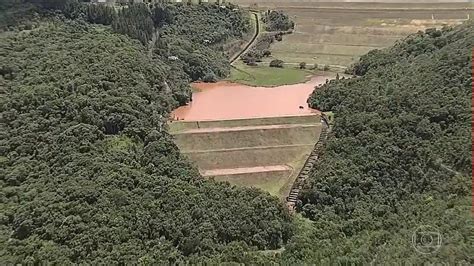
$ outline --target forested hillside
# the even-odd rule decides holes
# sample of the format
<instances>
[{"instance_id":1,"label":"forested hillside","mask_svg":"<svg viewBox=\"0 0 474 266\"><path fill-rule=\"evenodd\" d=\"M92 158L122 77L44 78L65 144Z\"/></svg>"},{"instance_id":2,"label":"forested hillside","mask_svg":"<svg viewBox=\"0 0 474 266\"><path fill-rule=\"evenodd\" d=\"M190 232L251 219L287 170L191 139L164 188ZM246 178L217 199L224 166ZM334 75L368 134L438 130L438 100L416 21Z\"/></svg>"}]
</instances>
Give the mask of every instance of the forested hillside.
<instances>
[{"instance_id":1,"label":"forested hillside","mask_svg":"<svg viewBox=\"0 0 474 266\"><path fill-rule=\"evenodd\" d=\"M258 250L280 248L291 236L290 219L286 210L277 199L256 189L238 188L225 184L203 180L193 166L181 156L166 129L167 113L176 105L182 90L181 86L189 81L187 73L174 73L163 55L149 56L146 45L114 31L111 26L93 25L80 18L69 20L56 13L43 18L39 16L31 29L4 32L0 36L0 91L1 95L0 180L1 185L0 204L0 261L4 264L38 264L53 263L118 264L196 262L203 261L222 262L253 258Z\"/></svg>"},{"instance_id":2,"label":"forested hillside","mask_svg":"<svg viewBox=\"0 0 474 266\"><path fill-rule=\"evenodd\" d=\"M434 262L473 264L473 223L470 210L471 180L471 55L474 42L474 23L470 21L461 26L439 30L432 29L412 35L386 50L369 52L353 68L354 74L362 76L354 78L334 80L315 90L309 100L310 105L324 111L335 112L335 128L321 159L313 171L297 210L315 223L300 223L300 232L286 248L284 259L290 262L312 261L390 264L402 262L409 263ZM423 225L429 226L442 237L441 248L436 252L425 255L415 250L413 240L414 230Z\"/></svg>"},{"instance_id":3,"label":"forested hillside","mask_svg":"<svg viewBox=\"0 0 474 266\"><path fill-rule=\"evenodd\" d=\"M250 264L326 264L353 263L362 264L429 263L474 264L471 209L471 153L470 149L471 51L474 40L474 22L454 28L433 29L410 36L388 49L367 53L350 71L356 78L334 80L316 89L308 101L312 107L335 113L335 128L300 198L295 219L277 199L257 189L240 188L203 179L195 168L179 152L167 130L166 121L173 108L190 100L190 80L213 81L228 74L229 66L221 45L230 38L238 38L248 29L246 13L230 4L228 8L211 5L160 4L149 8L139 4L117 9L70 0L8 0L0 2L0 211L0 261L4 264L184 264L236 262ZM442 245L438 251L425 255L414 249L413 234L420 225L428 225L442 236ZM290 27L284 14L275 13L272 19Z\"/></svg>"},{"instance_id":4,"label":"forested hillside","mask_svg":"<svg viewBox=\"0 0 474 266\"><path fill-rule=\"evenodd\" d=\"M232 5L227 4L227 8L222 8L217 5L175 5L170 4L154 9L156 17L162 18L159 23L163 25L160 32L160 37L156 46L156 53L167 58L172 58L167 62L171 65L178 71L183 71L190 76L192 80L216 81L217 79L227 77L230 72L230 65L227 58L225 57L222 45L227 40L234 37L241 37L245 32L249 30L249 19L248 14Z\"/></svg>"}]
</instances>

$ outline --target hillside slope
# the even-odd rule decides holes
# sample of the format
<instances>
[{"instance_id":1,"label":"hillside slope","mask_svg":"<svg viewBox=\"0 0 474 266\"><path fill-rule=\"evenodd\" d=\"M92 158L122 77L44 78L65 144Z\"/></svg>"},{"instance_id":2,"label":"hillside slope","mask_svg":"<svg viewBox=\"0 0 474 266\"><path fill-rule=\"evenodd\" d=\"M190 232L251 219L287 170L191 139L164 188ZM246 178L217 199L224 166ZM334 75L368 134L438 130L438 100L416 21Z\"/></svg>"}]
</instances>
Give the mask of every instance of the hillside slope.
<instances>
[{"instance_id":1,"label":"hillside slope","mask_svg":"<svg viewBox=\"0 0 474 266\"><path fill-rule=\"evenodd\" d=\"M175 82L166 83L169 69L163 61L148 58L145 47L140 42L112 32L109 27L91 25L82 21L47 20L37 24L34 29L8 33L0 37L0 79L2 127L0 141L0 181L2 189L0 196L0 261L5 264L38 263L135 264L139 262L161 263L196 262L210 259L214 261L234 261L234 255L248 251L279 248L291 235L289 215L277 199L256 189L238 188L222 183L204 181L199 174L180 154L171 137L165 130L165 121L171 108L175 106Z\"/></svg>"},{"instance_id":2,"label":"hillside slope","mask_svg":"<svg viewBox=\"0 0 474 266\"><path fill-rule=\"evenodd\" d=\"M315 90L309 101L312 106L323 111L333 111L335 115L334 135L329 141L322 159L313 171L310 181L302 195L299 212L315 222L288 245L285 258L290 261L331 261L385 264L397 262L414 263L428 262L473 263L473 224L470 211L471 151L471 56L474 39L474 24L470 21L453 29L431 30L412 35L386 50L369 52L354 67L354 72L362 76L357 78L334 80ZM415 233L420 226L428 226L434 241L427 255L421 254L428 244L420 243L422 235ZM438 236L442 239L439 250L435 248Z\"/></svg>"}]
</instances>

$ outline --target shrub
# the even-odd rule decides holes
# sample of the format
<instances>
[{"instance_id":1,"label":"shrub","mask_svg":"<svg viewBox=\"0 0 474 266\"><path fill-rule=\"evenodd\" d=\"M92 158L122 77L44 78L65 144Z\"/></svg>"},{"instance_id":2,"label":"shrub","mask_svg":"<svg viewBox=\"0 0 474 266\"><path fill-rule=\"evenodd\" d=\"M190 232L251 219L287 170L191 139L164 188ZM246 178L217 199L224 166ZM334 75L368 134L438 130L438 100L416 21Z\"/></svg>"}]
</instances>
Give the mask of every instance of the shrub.
<instances>
[{"instance_id":1,"label":"shrub","mask_svg":"<svg viewBox=\"0 0 474 266\"><path fill-rule=\"evenodd\" d=\"M215 72L209 71L211 72L206 73L203 78L202 80L205 82L216 82L217 80L217 76L213 73Z\"/></svg>"},{"instance_id":2,"label":"shrub","mask_svg":"<svg viewBox=\"0 0 474 266\"><path fill-rule=\"evenodd\" d=\"M283 63L284 63L283 61L278 59L275 59L271 61L269 65L270 67L274 67L283 68Z\"/></svg>"},{"instance_id":3,"label":"shrub","mask_svg":"<svg viewBox=\"0 0 474 266\"><path fill-rule=\"evenodd\" d=\"M246 63L247 65L252 66L257 66L257 64L255 60L256 59L250 58Z\"/></svg>"},{"instance_id":4,"label":"shrub","mask_svg":"<svg viewBox=\"0 0 474 266\"><path fill-rule=\"evenodd\" d=\"M266 25L266 30L269 31L286 31L294 28L294 22L289 19L289 18L284 12L280 11L271 11L266 13L262 19L263 21Z\"/></svg>"}]
</instances>

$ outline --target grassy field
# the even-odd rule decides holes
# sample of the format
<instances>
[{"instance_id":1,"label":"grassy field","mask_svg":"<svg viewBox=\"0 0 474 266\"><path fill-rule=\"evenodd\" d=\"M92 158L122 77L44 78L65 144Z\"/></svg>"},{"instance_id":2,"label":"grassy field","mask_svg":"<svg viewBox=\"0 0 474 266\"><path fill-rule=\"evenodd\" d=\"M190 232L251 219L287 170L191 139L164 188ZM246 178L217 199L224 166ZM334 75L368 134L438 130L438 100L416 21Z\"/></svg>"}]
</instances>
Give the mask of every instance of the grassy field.
<instances>
[{"instance_id":1,"label":"grassy field","mask_svg":"<svg viewBox=\"0 0 474 266\"><path fill-rule=\"evenodd\" d=\"M300 69L296 66L292 65L286 65L282 68L273 68L268 66L268 63L263 63L258 66L248 66L241 62L237 62L231 70L231 74L228 80L230 81L253 86L261 86L268 87L301 83L307 81L314 73L314 71L305 69Z\"/></svg>"},{"instance_id":2,"label":"grassy field","mask_svg":"<svg viewBox=\"0 0 474 266\"><path fill-rule=\"evenodd\" d=\"M420 1L412 1L416 3L375 3L347 3L312 0L314 1L296 1L242 0L233 0L232 2L242 5L248 5L261 10L272 9L279 9L286 12L296 24L295 33L283 36L283 41L274 43L271 48L273 56L264 60L268 61L277 58L289 63L305 62L309 64L328 65L335 67L348 66L370 50L387 47L409 34L432 27L441 27L445 25L452 25L461 23L470 15L474 15L473 11L474 5L470 3L424 3Z\"/></svg>"},{"instance_id":3,"label":"grassy field","mask_svg":"<svg viewBox=\"0 0 474 266\"><path fill-rule=\"evenodd\" d=\"M275 172L255 173L251 173L228 175L224 175L212 177L217 181L228 182L234 185L248 187L253 187L261 189L270 193L275 196L281 196L281 188L285 186L288 182L288 178L292 175L292 171L273 171Z\"/></svg>"},{"instance_id":4,"label":"grassy field","mask_svg":"<svg viewBox=\"0 0 474 266\"><path fill-rule=\"evenodd\" d=\"M188 130L202 128L210 128L231 127L235 127L244 125L247 126L262 126L266 125L287 124L315 124L320 123L320 114L312 114L310 115L287 116L279 117L267 117L247 119L216 120L208 121L171 121L169 124L169 132L173 134L182 132Z\"/></svg>"},{"instance_id":5,"label":"grassy field","mask_svg":"<svg viewBox=\"0 0 474 266\"><path fill-rule=\"evenodd\" d=\"M313 142L319 135L321 128L321 123L317 124L310 124L299 127L280 128L260 129L243 130L235 131L205 132L183 133L175 134L174 136L181 150L186 151L218 150L223 149L231 149L244 147L267 146L286 145L309 144Z\"/></svg>"},{"instance_id":6,"label":"grassy field","mask_svg":"<svg viewBox=\"0 0 474 266\"><path fill-rule=\"evenodd\" d=\"M266 147L252 147L236 149L229 149L193 152L185 152L184 154L189 157L192 161L196 162L199 167L203 169L220 169L246 167L254 167L268 165L283 165L292 161L296 158L301 159L301 154L309 154L313 147L313 143L300 145L282 145Z\"/></svg>"},{"instance_id":7,"label":"grassy field","mask_svg":"<svg viewBox=\"0 0 474 266\"><path fill-rule=\"evenodd\" d=\"M218 181L224 181L239 186L256 187L268 192L273 195L283 199L288 195L294 181L296 179L299 172L302 168L306 159L309 155L311 151L311 148L307 149L302 149L300 153L296 157L289 159L285 165L292 169L291 171L260 172L231 175L226 175L214 176L213 178Z\"/></svg>"}]
</instances>

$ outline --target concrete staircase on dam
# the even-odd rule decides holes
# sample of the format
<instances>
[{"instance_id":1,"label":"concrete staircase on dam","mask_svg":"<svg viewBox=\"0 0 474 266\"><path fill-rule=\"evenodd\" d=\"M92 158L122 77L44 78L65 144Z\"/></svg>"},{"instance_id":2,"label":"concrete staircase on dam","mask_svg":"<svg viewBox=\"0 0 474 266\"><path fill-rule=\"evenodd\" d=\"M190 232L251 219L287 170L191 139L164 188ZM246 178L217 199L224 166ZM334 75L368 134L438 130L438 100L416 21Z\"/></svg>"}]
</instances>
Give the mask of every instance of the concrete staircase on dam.
<instances>
[{"instance_id":1,"label":"concrete staircase on dam","mask_svg":"<svg viewBox=\"0 0 474 266\"><path fill-rule=\"evenodd\" d=\"M330 120L328 116L323 114L321 119L322 125L318 140L315 145L312 151L306 160L296 179L293 183L292 187L286 200L287 206L289 208L290 212L294 212L297 202L299 194L302 190L306 180L309 176L311 171L315 166L317 159L318 161L320 151L327 140L328 139L328 135L331 130Z\"/></svg>"},{"instance_id":2,"label":"concrete staircase on dam","mask_svg":"<svg viewBox=\"0 0 474 266\"><path fill-rule=\"evenodd\" d=\"M174 121L170 123L170 132L174 135L175 141L181 152L197 165L201 174L207 178L213 178L218 181L227 181L232 184L243 186L257 187L281 198L285 198L289 193L294 181L311 153L319 137L322 127L319 113L311 115L279 117L209 121Z\"/></svg>"}]
</instances>

